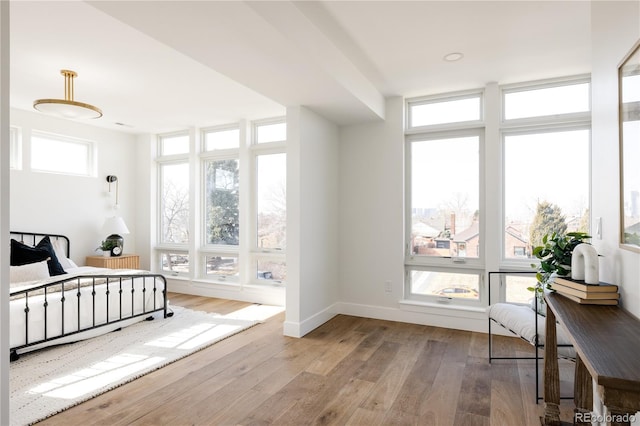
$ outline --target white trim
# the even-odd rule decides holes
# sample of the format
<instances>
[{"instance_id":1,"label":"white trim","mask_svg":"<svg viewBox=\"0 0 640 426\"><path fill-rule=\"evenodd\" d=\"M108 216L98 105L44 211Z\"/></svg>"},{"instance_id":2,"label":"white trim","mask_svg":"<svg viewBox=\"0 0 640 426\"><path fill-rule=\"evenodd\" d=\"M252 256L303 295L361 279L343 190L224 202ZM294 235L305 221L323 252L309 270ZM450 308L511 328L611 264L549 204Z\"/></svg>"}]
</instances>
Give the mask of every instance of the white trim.
<instances>
[{"instance_id":1,"label":"white trim","mask_svg":"<svg viewBox=\"0 0 640 426\"><path fill-rule=\"evenodd\" d=\"M15 126L10 126L9 131L9 170L23 170L22 157L22 133L20 128Z\"/></svg>"},{"instance_id":2,"label":"white trim","mask_svg":"<svg viewBox=\"0 0 640 426\"><path fill-rule=\"evenodd\" d=\"M336 311L340 314L398 322L403 322L452 329L488 333L488 320L484 308L461 308L453 309L449 307L444 308L427 304L403 300L398 302L398 308L393 308L358 304L354 303L340 302L336 304Z\"/></svg>"},{"instance_id":3,"label":"white trim","mask_svg":"<svg viewBox=\"0 0 640 426\"><path fill-rule=\"evenodd\" d=\"M325 309L300 322L285 321L283 325L283 332L285 336L296 337L302 337L328 321L338 314L338 308L339 304L333 304Z\"/></svg>"},{"instance_id":4,"label":"white trim","mask_svg":"<svg viewBox=\"0 0 640 426\"><path fill-rule=\"evenodd\" d=\"M258 303L270 305L281 306L285 306L285 293L284 288L271 287L257 288L253 286L241 286L234 284L230 284L214 283L201 280L191 280L186 278L172 277L167 277L167 288L169 292L173 292L192 295L241 301L251 303Z\"/></svg>"}]
</instances>

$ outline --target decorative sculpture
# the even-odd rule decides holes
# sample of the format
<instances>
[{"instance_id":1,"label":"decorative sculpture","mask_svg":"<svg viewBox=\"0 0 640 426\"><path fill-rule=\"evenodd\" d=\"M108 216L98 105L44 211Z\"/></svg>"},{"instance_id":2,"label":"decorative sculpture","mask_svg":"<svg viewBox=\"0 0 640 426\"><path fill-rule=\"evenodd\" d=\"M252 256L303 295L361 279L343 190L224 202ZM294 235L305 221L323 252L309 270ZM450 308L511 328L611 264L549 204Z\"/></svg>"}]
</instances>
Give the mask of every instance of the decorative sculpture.
<instances>
[{"instance_id":1,"label":"decorative sculpture","mask_svg":"<svg viewBox=\"0 0 640 426\"><path fill-rule=\"evenodd\" d=\"M571 265L571 278L575 280L584 280L586 284L599 284L599 270L598 255L596 249L590 244L583 243L576 246L572 252Z\"/></svg>"}]
</instances>

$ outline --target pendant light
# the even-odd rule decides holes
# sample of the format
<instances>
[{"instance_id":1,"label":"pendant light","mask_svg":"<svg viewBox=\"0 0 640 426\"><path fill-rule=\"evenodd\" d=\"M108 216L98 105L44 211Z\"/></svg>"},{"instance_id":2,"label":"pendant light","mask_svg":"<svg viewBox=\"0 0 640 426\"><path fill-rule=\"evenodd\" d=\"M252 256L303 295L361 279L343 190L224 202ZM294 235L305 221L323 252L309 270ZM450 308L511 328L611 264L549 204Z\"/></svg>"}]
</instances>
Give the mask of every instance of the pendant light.
<instances>
[{"instance_id":1,"label":"pendant light","mask_svg":"<svg viewBox=\"0 0 640 426\"><path fill-rule=\"evenodd\" d=\"M74 84L73 79L77 76L76 72L69 70L61 70L61 74L65 77L65 99L41 99L34 101L33 105L36 110L63 118L74 119L93 119L102 117L102 111L98 108L92 105L74 100Z\"/></svg>"}]
</instances>

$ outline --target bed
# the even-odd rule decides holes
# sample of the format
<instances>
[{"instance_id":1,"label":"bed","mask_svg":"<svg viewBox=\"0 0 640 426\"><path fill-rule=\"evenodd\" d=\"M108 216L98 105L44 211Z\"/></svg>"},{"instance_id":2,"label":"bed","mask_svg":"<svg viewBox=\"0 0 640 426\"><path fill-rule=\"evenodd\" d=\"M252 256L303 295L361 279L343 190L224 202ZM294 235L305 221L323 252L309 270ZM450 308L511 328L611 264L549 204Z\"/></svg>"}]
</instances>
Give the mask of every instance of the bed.
<instances>
[{"instance_id":1,"label":"bed","mask_svg":"<svg viewBox=\"0 0 640 426\"><path fill-rule=\"evenodd\" d=\"M70 249L69 239L63 235L22 232L11 232L10 301L10 359L15 360L23 353L55 345L86 339L118 329L146 319L166 318L172 315L168 305L165 279L163 275L141 270L121 270L82 266L78 267L69 257Z\"/></svg>"}]
</instances>

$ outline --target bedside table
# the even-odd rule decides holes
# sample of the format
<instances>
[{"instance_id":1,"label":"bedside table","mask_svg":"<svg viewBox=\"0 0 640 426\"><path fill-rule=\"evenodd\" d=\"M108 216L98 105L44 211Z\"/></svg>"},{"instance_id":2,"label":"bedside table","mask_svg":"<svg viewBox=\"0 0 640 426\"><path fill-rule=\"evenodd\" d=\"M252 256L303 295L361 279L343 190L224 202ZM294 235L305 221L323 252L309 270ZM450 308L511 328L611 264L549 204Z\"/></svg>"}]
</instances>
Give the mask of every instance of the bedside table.
<instances>
[{"instance_id":1,"label":"bedside table","mask_svg":"<svg viewBox=\"0 0 640 426\"><path fill-rule=\"evenodd\" d=\"M86 265L89 266L114 269L140 269L139 255L131 254L125 254L115 257L93 256L86 256Z\"/></svg>"}]
</instances>

